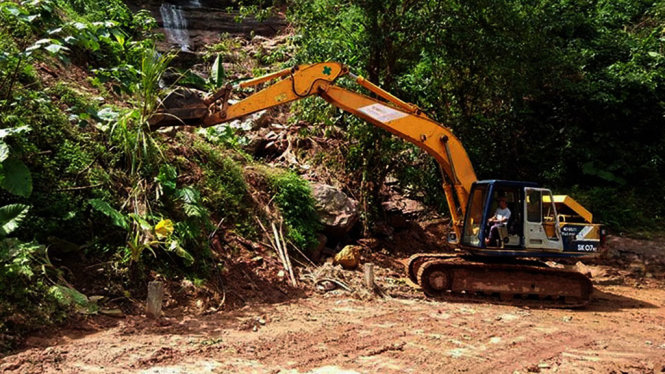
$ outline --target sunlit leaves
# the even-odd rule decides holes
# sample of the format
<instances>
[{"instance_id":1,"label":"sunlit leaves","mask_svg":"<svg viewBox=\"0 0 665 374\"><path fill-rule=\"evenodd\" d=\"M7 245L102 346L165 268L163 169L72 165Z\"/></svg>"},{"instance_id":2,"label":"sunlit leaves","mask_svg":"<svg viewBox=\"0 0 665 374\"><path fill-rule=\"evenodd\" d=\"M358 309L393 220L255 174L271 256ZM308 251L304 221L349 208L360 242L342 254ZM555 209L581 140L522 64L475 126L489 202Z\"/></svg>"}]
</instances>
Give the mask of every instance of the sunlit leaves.
<instances>
[{"instance_id":1,"label":"sunlit leaves","mask_svg":"<svg viewBox=\"0 0 665 374\"><path fill-rule=\"evenodd\" d=\"M214 88L218 88L222 86L224 82L225 77L225 73L224 68L222 62L222 55L218 54L213 63L211 73L211 82Z\"/></svg>"},{"instance_id":2,"label":"sunlit leaves","mask_svg":"<svg viewBox=\"0 0 665 374\"><path fill-rule=\"evenodd\" d=\"M22 204L11 204L0 207L0 237L4 237L8 235L17 229L21 223L27 216L30 207L26 205Z\"/></svg>"}]
</instances>

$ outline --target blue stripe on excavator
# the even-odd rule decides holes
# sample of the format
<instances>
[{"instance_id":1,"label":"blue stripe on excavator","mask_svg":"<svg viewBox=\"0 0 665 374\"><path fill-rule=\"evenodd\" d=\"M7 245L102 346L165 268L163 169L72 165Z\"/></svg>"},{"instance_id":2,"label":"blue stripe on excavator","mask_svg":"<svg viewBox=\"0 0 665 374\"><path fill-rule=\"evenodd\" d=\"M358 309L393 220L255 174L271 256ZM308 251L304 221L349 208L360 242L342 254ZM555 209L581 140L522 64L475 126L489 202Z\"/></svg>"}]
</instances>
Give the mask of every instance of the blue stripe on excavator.
<instances>
[{"instance_id":1,"label":"blue stripe on excavator","mask_svg":"<svg viewBox=\"0 0 665 374\"><path fill-rule=\"evenodd\" d=\"M514 251L494 250L482 250L474 249L472 250L466 249L466 251L473 255L488 257L522 257L526 258L530 257L547 258L577 258L590 256L595 254L597 252L558 252L560 253L547 252Z\"/></svg>"}]
</instances>

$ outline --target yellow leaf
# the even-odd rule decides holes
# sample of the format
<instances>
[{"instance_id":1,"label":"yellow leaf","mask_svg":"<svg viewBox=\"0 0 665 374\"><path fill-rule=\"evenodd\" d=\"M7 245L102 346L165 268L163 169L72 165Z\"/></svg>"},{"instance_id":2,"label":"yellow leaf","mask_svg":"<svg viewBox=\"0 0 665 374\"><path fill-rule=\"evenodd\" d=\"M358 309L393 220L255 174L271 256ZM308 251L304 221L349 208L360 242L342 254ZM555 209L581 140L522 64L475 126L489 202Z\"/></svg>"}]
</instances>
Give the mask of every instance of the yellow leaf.
<instances>
[{"instance_id":1,"label":"yellow leaf","mask_svg":"<svg viewBox=\"0 0 665 374\"><path fill-rule=\"evenodd\" d=\"M159 239L163 239L171 235L174 231L174 227L173 222L169 219L165 219L161 221L155 226L154 230L156 235Z\"/></svg>"}]
</instances>

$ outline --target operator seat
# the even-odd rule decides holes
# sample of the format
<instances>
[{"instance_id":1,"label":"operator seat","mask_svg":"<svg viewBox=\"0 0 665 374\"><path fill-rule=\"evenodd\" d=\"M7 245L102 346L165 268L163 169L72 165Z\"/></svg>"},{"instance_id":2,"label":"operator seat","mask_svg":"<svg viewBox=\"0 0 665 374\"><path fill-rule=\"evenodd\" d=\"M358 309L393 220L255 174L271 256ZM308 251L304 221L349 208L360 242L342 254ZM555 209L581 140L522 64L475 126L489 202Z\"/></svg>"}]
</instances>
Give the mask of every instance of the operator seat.
<instances>
[{"instance_id":1,"label":"operator seat","mask_svg":"<svg viewBox=\"0 0 665 374\"><path fill-rule=\"evenodd\" d=\"M513 235L517 235L522 236L521 214L520 209L517 208L519 204L517 203L509 203L508 206L511 212L511 215L506 225L507 226L508 234Z\"/></svg>"},{"instance_id":2,"label":"operator seat","mask_svg":"<svg viewBox=\"0 0 665 374\"><path fill-rule=\"evenodd\" d=\"M519 207L520 203L508 203L507 205L509 210L511 211L511 215L507 222L505 226L499 228L499 244L502 248L503 246L508 245L514 246L519 244L519 239L516 240L515 236L522 237L522 224L520 211ZM508 239L512 236L512 240Z\"/></svg>"}]
</instances>

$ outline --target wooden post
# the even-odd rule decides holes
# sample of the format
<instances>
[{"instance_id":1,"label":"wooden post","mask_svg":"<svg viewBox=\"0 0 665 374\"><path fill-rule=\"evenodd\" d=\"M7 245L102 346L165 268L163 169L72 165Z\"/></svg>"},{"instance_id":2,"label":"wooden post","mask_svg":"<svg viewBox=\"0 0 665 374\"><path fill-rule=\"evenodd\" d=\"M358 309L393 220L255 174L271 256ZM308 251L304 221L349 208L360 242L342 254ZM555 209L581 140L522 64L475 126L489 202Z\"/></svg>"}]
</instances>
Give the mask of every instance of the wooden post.
<instances>
[{"instance_id":1,"label":"wooden post","mask_svg":"<svg viewBox=\"0 0 665 374\"><path fill-rule=\"evenodd\" d=\"M163 296L164 292L163 283L159 281L151 281L148 285L148 294L146 304L146 313L148 317L156 319L160 318L161 314Z\"/></svg>"},{"instance_id":2,"label":"wooden post","mask_svg":"<svg viewBox=\"0 0 665 374\"><path fill-rule=\"evenodd\" d=\"M364 278L365 286L373 293L375 292L374 275L373 268L373 264L371 263L366 263L364 266Z\"/></svg>"}]
</instances>

